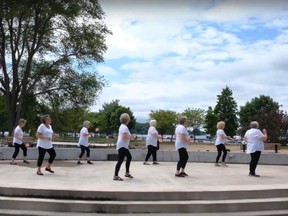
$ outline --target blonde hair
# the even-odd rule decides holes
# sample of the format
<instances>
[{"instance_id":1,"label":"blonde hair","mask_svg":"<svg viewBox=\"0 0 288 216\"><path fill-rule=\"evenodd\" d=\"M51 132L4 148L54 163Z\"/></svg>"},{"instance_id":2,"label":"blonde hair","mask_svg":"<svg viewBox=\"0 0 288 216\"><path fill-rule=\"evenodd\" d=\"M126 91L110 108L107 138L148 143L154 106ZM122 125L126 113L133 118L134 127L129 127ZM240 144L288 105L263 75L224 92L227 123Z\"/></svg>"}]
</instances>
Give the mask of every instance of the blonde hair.
<instances>
[{"instance_id":1,"label":"blonde hair","mask_svg":"<svg viewBox=\"0 0 288 216\"><path fill-rule=\"evenodd\" d=\"M130 120L130 118L129 114L125 113L122 113L120 117L120 123L124 124L128 124Z\"/></svg>"},{"instance_id":2,"label":"blonde hair","mask_svg":"<svg viewBox=\"0 0 288 216\"><path fill-rule=\"evenodd\" d=\"M24 123L28 122L24 119L19 119L18 124Z\"/></svg>"},{"instance_id":3,"label":"blonde hair","mask_svg":"<svg viewBox=\"0 0 288 216\"><path fill-rule=\"evenodd\" d=\"M150 125L151 126L156 126L157 122L157 121L153 119L152 120L151 119L149 123Z\"/></svg>"},{"instance_id":4,"label":"blonde hair","mask_svg":"<svg viewBox=\"0 0 288 216\"><path fill-rule=\"evenodd\" d=\"M87 120L83 122L83 126L85 127L89 125L90 123L91 122Z\"/></svg>"},{"instance_id":5,"label":"blonde hair","mask_svg":"<svg viewBox=\"0 0 288 216\"><path fill-rule=\"evenodd\" d=\"M223 121L219 121L217 124L217 129L224 129L225 125L225 122Z\"/></svg>"},{"instance_id":6,"label":"blonde hair","mask_svg":"<svg viewBox=\"0 0 288 216\"><path fill-rule=\"evenodd\" d=\"M259 128L259 123L257 121L253 121L250 123L250 127L253 128Z\"/></svg>"}]
</instances>

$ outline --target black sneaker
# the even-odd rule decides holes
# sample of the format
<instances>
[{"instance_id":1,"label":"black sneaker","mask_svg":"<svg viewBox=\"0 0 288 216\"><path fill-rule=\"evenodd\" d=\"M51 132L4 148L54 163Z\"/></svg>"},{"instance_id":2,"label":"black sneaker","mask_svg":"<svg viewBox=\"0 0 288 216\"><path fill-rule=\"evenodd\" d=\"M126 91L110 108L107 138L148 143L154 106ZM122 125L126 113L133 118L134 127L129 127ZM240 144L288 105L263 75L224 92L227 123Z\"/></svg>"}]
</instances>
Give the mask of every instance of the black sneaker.
<instances>
[{"instance_id":1,"label":"black sneaker","mask_svg":"<svg viewBox=\"0 0 288 216\"><path fill-rule=\"evenodd\" d=\"M260 177L260 175L254 174L249 173L249 176L254 177Z\"/></svg>"},{"instance_id":2,"label":"black sneaker","mask_svg":"<svg viewBox=\"0 0 288 216\"><path fill-rule=\"evenodd\" d=\"M175 172L175 177L185 177L182 173L176 174Z\"/></svg>"},{"instance_id":3,"label":"black sneaker","mask_svg":"<svg viewBox=\"0 0 288 216\"><path fill-rule=\"evenodd\" d=\"M153 165L159 165L159 163L157 162L153 162Z\"/></svg>"},{"instance_id":4,"label":"black sneaker","mask_svg":"<svg viewBox=\"0 0 288 216\"><path fill-rule=\"evenodd\" d=\"M179 173L182 174L184 176L188 176L188 174L184 172Z\"/></svg>"},{"instance_id":5,"label":"black sneaker","mask_svg":"<svg viewBox=\"0 0 288 216\"><path fill-rule=\"evenodd\" d=\"M30 162L26 160L23 160L23 163L29 164Z\"/></svg>"},{"instance_id":6,"label":"black sneaker","mask_svg":"<svg viewBox=\"0 0 288 216\"><path fill-rule=\"evenodd\" d=\"M94 164L90 161L87 161L87 164Z\"/></svg>"},{"instance_id":7,"label":"black sneaker","mask_svg":"<svg viewBox=\"0 0 288 216\"><path fill-rule=\"evenodd\" d=\"M78 165L82 165L83 163L82 164L79 160L77 163Z\"/></svg>"}]
</instances>

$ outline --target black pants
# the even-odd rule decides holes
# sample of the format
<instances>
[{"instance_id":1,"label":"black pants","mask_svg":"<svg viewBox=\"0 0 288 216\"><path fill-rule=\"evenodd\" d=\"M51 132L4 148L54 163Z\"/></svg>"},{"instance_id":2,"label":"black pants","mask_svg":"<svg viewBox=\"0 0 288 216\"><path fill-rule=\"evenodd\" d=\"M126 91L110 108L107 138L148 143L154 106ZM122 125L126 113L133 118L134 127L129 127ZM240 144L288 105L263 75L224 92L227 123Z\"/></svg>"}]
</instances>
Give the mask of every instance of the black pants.
<instances>
[{"instance_id":1,"label":"black pants","mask_svg":"<svg viewBox=\"0 0 288 216\"><path fill-rule=\"evenodd\" d=\"M132 158L131 154L129 150L130 149L127 149L123 147L118 150L118 161L115 167L115 171L114 176L118 176L119 171L121 166L123 162L125 157L126 157L126 173L129 173L130 165Z\"/></svg>"},{"instance_id":2,"label":"black pants","mask_svg":"<svg viewBox=\"0 0 288 216\"><path fill-rule=\"evenodd\" d=\"M23 152L23 156L26 157L27 155L27 148L23 142L21 145L20 145L16 143L14 143L15 149L14 153L12 157L13 159L17 159L15 158L17 157L19 153L19 149L21 148Z\"/></svg>"},{"instance_id":3,"label":"black pants","mask_svg":"<svg viewBox=\"0 0 288 216\"><path fill-rule=\"evenodd\" d=\"M44 157L47 151L50 156L48 160L48 163L51 164L52 164L56 156L56 153L54 149L55 148L45 149L41 147L38 147L38 152L39 154L37 164L38 167L41 167L44 159Z\"/></svg>"},{"instance_id":4,"label":"black pants","mask_svg":"<svg viewBox=\"0 0 288 216\"><path fill-rule=\"evenodd\" d=\"M155 162L157 161L157 147L156 147L152 145L148 145L148 150L145 160L146 163L148 161L151 155L152 155L154 163Z\"/></svg>"},{"instance_id":5,"label":"black pants","mask_svg":"<svg viewBox=\"0 0 288 216\"><path fill-rule=\"evenodd\" d=\"M259 158L260 160L261 152L262 151L257 151L253 153L250 153L251 158L250 165L250 174L254 175L255 173L256 168L258 164Z\"/></svg>"},{"instance_id":6,"label":"black pants","mask_svg":"<svg viewBox=\"0 0 288 216\"><path fill-rule=\"evenodd\" d=\"M177 164L177 168L178 172L181 168L184 169L185 169L187 162L189 158L188 153L186 149L187 148L180 148L179 150L178 148L179 160Z\"/></svg>"},{"instance_id":7,"label":"black pants","mask_svg":"<svg viewBox=\"0 0 288 216\"><path fill-rule=\"evenodd\" d=\"M80 144L81 152L79 156L79 158L82 158L86 150L86 157L89 158L90 156L90 151L89 147L88 147L81 145Z\"/></svg>"},{"instance_id":8,"label":"black pants","mask_svg":"<svg viewBox=\"0 0 288 216\"><path fill-rule=\"evenodd\" d=\"M222 153L223 151L222 162L226 162L225 161L227 155L227 151L226 148L224 144L218 144L220 145L216 145L218 154L216 158L216 163L218 163Z\"/></svg>"}]
</instances>

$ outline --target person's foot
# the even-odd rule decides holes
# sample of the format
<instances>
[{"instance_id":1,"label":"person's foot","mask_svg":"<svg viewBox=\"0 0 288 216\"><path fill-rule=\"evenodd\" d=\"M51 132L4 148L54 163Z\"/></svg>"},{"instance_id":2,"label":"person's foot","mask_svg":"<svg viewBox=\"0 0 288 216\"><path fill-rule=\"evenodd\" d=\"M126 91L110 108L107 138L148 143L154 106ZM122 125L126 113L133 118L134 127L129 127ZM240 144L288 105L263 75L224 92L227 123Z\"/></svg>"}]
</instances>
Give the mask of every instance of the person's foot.
<instances>
[{"instance_id":1,"label":"person's foot","mask_svg":"<svg viewBox=\"0 0 288 216\"><path fill-rule=\"evenodd\" d=\"M221 165L223 167L228 167L228 165L224 162L222 162Z\"/></svg>"},{"instance_id":2,"label":"person's foot","mask_svg":"<svg viewBox=\"0 0 288 216\"><path fill-rule=\"evenodd\" d=\"M23 160L23 163L29 164L30 162L26 160Z\"/></svg>"},{"instance_id":3,"label":"person's foot","mask_svg":"<svg viewBox=\"0 0 288 216\"><path fill-rule=\"evenodd\" d=\"M78 165L82 165L83 163L80 161L77 162Z\"/></svg>"},{"instance_id":4,"label":"person's foot","mask_svg":"<svg viewBox=\"0 0 288 216\"><path fill-rule=\"evenodd\" d=\"M125 176L126 177L132 179L133 177L130 173L126 173Z\"/></svg>"},{"instance_id":5,"label":"person's foot","mask_svg":"<svg viewBox=\"0 0 288 216\"><path fill-rule=\"evenodd\" d=\"M17 165L17 163L15 162L10 162L10 165Z\"/></svg>"},{"instance_id":6,"label":"person's foot","mask_svg":"<svg viewBox=\"0 0 288 216\"><path fill-rule=\"evenodd\" d=\"M149 163L145 161L144 163L143 161L143 165L151 165Z\"/></svg>"},{"instance_id":7,"label":"person's foot","mask_svg":"<svg viewBox=\"0 0 288 216\"><path fill-rule=\"evenodd\" d=\"M179 174L175 173L175 177L186 177L181 173L177 173Z\"/></svg>"},{"instance_id":8,"label":"person's foot","mask_svg":"<svg viewBox=\"0 0 288 216\"><path fill-rule=\"evenodd\" d=\"M153 165L159 165L159 163L155 161L154 163L153 161Z\"/></svg>"},{"instance_id":9,"label":"person's foot","mask_svg":"<svg viewBox=\"0 0 288 216\"><path fill-rule=\"evenodd\" d=\"M249 176L252 177L260 177L260 175L258 175L255 173L256 174L249 173Z\"/></svg>"},{"instance_id":10,"label":"person's foot","mask_svg":"<svg viewBox=\"0 0 288 216\"><path fill-rule=\"evenodd\" d=\"M88 163L86 164L93 164L90 160L86 162Z\"/></svg>"},{"instance_id":11,"label":"person's foot","mask_svg":"<svg viewBox=\"0 0 288 216\"><path fill-rule=\"evenodd\" d=\"M42 175L44 174L40 171L37 171L36 174L38 175Z\"/></svg>"},{"instance_id":12,"label":"person's foot","mask_svg":"<svg viewBox=\"0 0 288 216\"><path fill-rule=\"evenodd\" d=\"M118 176L114 176L113 179L113 180L118 181L124 181L124 179L122 179L122 178Z\"/></svg>"},{"instance_id":13,"label":"person's foot","mask_svg":"<svg viewBox=\"0 0 288 216\"><path fill-rule=\"evenodd\" d=\"M188 176L188 174L184 172L180 172L180 174L184 176Z\"/></svg>"},{"instance_id":14,"label":"person's foot","mask_svg":"<svg viewBox=\"0 0 288 216\"><path fill-rule=\"evenodd\" d=\"M218 167L222 166L218 163L215 163L216 168L217 167Z\"/></svg>"},{"instance_id":15,"label":"person's foot","mask_svg":"<svg viewBox=\"0 0 288 216\"><path fill-rule=\"evenodd\" d=\"M46 171L52 173L56 173L50 168L46 167L45 169Z\"/></svg>"}]
</instances>

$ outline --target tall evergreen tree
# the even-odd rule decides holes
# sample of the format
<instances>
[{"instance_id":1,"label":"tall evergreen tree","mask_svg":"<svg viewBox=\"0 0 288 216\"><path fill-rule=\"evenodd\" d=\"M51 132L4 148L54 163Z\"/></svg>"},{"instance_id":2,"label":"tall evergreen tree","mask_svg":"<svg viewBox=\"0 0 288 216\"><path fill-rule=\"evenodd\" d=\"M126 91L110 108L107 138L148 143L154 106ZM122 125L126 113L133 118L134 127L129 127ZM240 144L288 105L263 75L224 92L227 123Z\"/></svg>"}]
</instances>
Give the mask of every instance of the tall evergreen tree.
<instances>
[{"instance_id":1,"label":"tall evergreen tree","mask_svg":"<svg viewBox=\"0 0 288 216\"><path fill-rule=\"evenodd\" d=\"M214 112L218 117L220 121L225 121L226 125L225 130L226 134L230 136L234 136L236 133L238 126L237 112L238 112L237 108L237 104L232 95L233 95L232 91L227 85L222 91L220 95L217 95L217 103L214 109Z\"/></svg>"},{"instance_id":2,"label":"tall evergreen tree","mask_svg":"<svg viewBox=\"0 0 288 216\"><path fill-rule=\"evenodd\" d=\"M219 121L218 117L214 112L214 111L211 106L209 106L207 111L206 113L205 120L205 124L204 128L206 129L206 133L211 135L209 136L212 138L214 137L216 133L216 128L217 130L216 126L218 121Z\"/></svg>"}]
</instances>

